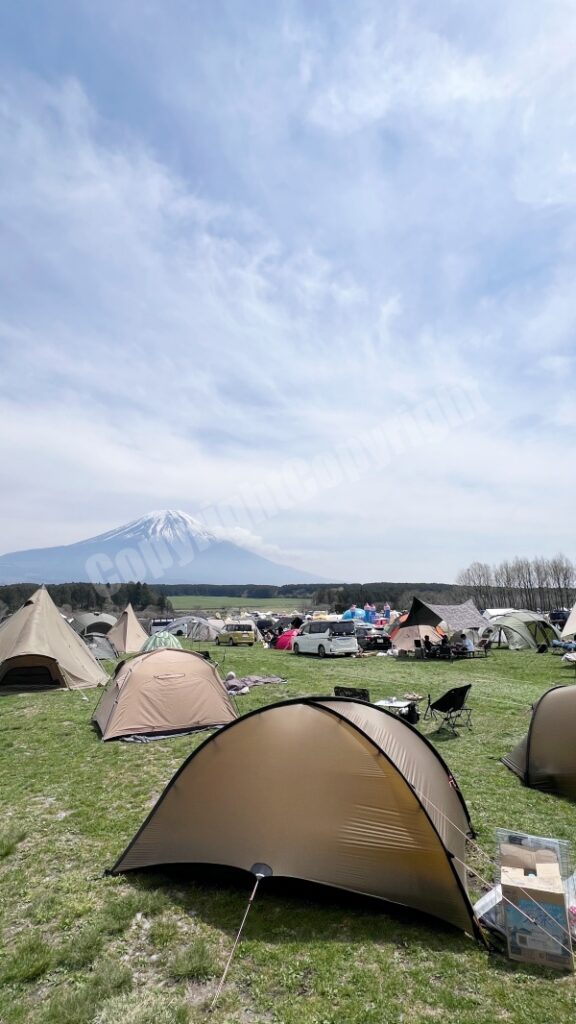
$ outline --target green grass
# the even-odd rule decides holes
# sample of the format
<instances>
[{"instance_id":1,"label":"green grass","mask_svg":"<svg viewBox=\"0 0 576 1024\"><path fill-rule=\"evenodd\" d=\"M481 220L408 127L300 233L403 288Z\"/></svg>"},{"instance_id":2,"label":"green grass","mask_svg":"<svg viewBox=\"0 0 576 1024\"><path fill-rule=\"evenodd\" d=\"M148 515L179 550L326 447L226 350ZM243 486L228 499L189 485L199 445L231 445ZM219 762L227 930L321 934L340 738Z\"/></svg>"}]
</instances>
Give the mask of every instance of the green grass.
<instances>
[{"instance_id":1,"label":"green grass","mask_svg":"<svg viewBox=\"0 0 576 1024\"><path fill-rule=\"evenodd\" d=\"M265 612L270 611L291 613L296 610L303 611L307 609L310 603L309 599L297 598L281 598L277 597L269 598L253 598L198 595L168 595L174 610L189 611L196 609L208 611L251 610L255 609Z\"/></svg>"},{"instance_id":2,"label":"green grass","mask_svg":"<svg viewBox=\"0 0 576 1024\"><path fill-rule=\"evenodd\" d=\"M247 891L231 885L147 875L113 878L102 874L123 849L178 766L203 737L190 736L144 745L100 742L88 723L99 691L15 695L0 699L0 775L2 779L3 817L0 841L0 1021L5 1024L192 1024L210 1019L217 1024L382 1024L453 1021L457 1024L526 1024L533 1021L573 1022L576 1015L574 978L514 964L485 951L471 939L421 916L329 893L258 894L218 1006L208 1019L208 1007L246 905ZM422 721L419 727L435 742L460 783L483 849L492 856L495 826L576 840L576 804L525 788L498 760L526 733L530 705L548 686L572 680L555 657L498 651L488 658L451 665L407 663L387 658L323 661L257 648L214 651L223 671L286 675L288 684L259 688L237 699L241 713L288 696L329 693L337 683L366 686L374 700L412 690L437 696L450 686L471 681L474 729L451 739Z\"/></svg>"}]
</instances>

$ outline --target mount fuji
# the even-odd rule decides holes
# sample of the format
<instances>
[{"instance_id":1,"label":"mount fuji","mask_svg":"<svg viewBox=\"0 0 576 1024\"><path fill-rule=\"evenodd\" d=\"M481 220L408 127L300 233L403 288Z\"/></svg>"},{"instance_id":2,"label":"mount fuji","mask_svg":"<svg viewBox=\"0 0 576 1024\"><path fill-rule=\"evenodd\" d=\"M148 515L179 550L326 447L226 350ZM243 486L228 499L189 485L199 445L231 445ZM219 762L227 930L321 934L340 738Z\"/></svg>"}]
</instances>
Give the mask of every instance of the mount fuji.
<instances>
[{"instance_id":1,"label":"mount fuji","mask_svg":"<svg viewBox=\"0 0 576 1024\"><path fill-rule=\"evenodd\" d=\"M293 583L322 582L309 574L271 561L238 544L222 539L205 529L201 523L185 512L168 510L150 513L121 527L86 540L63 546L26 550L0 556L0 583L58 583L71 582L120 583L132 581L162 584L179 583L231 584L264 584L279 585Z\"/></svg>"}]
</instances>

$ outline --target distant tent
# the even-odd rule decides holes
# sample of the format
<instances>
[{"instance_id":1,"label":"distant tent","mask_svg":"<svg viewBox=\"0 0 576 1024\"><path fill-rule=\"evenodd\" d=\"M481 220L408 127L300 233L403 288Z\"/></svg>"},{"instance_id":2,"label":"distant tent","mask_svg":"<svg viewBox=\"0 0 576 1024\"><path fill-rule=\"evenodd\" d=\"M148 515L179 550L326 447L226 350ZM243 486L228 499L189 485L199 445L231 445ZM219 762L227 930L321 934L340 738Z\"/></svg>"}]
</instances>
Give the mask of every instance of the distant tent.
<instances>
[{"instance_id":1,"label":"distant tent","mask_svg":"<svg viewBox=\"0 0 576 1024\"><path fill-rule=\"evenodd\" d=\"M168 632L178 637L188 637L190 629L197 620L197 616L185 616L175 619L168 625L159 631Z\"/></svg>"},{"instance_id":2,"label":"distant tent","mask_svg":"<svg viewBox=\"0 0 576 1024\"><path fill-rule=\"evenodd\" d=\"M484 628L484 636L490 639L492 646L506 646L513 650L529 649L536 650L542 644L551 645L553 640L557 640L559 636L558 631L542 615L526 610L519 610L492 619Z\"/></svg>"},{"instance_id":3,"label":"distant tent","mask_svg":"<svg viewBox=\"0 0 576 1024\"><path fill-rule=\"evenodd\" d=\"M482 630L486 628L486 620L478 610L471 599L461 604L447 605L438 605L425 602L414 596L407 618L404 623L405 627L420 625L437 626L444 622L449 633L460 632L470 629Z\"/></svg>"},{"instance_id":4,"label":"distant tent","mask_svg":"<svg viewBox=\"0 0 576 1024\"><path fill-rule=\"evenodd\" d=\"M294 638L298 635L300 629L290 629L281 634L276 641L273 647L278 650L292 650Z\"/></svg>"},{"instance_id":5,"label":"distant tent","mask_svg":"<svg viewBox=\"0 0 576 1024\"><path fill-rule=\"evenodd\" d=\"M223 630L224 624L220 619L209 619L205 620L201 619L195 622L190 626L188 635L189 639L195 642L213 642Z\"/></svg>"},{"instance_id":6,"label":"distant tent","mask_svg":"<svg viewBox=\"0 0 576 1024\"><path fill-rule=\"evenodd\" d=\"M145 653L149 651L161 648L182 649L182 645L176 636L167 631L162 631L149 636L141 649L141 653Z\"/></svg>"},{"instance_id":7,"label":"distant tent","mask_svg":"<svg viewBox=\"0 0 576 1024\"><path fill-rule=\"evenodd\" d=\"M214 665L195 652L160 648L120 664L105 691L92 719L98 725L104 741L132 735L162 735L220 726L232 722L237 716L224 685Z\"/></svg>"},{"instance_id":8,"label":"distant tent","mask_svg":"<svg viewBox=\"0 0 576 1024\"><path fill-rule=\"evenodd\" d=\"M568 640L574 638L576 635L576 603L572 609L566 622L561 632L561 638Z\"/></svg>"},{"instance_id":9,"label":"distant tent","mask_svg":"<svg viewBox=\"0 0 576 1024\"><path fill-rule=\"evenodd\" d=\"M576 686L559 686L548 690L533 707L531 721L527 735L510 754L502 758L503 763L520 777L525 785L576 799Z\"/></svg>"},{"instance_id":10,"label":"distant tent","mask_svg":"<svg viewBox=\"0 0 576 1024\"><path fill-rule=\"evenodd\" d=\"M117 660L118 653L106 636L95 633L88 633L82 639L94 657L98 660Z\"/></svg>"},{"instance_id":11,"label":"distant tent","mask_svg":"<svg viewBox=\"0 0 576 1024\"><path fill-rule=\"evenodd\" d=\"M97 633L105 636L117 622L117 617L106 613L97 613L81 612L74 615L73 625L82 636L91 633Z\"/></svg>"},{"instance_id":12,"label":"distant tent","mask_svg":"<svg viewBox=\"0 0 576 1024\"><path fill-rule=\"evenodd\" d=\"M138 621L134 612L131 604L128 605L119 618L115 626L109 632L108 637L110 641L120 653L130 653L139 652L148 638L148 635Z\"/></svg>"},{"instance_id":13,"label":"distant tent","mask_svg":"<svg viewBox=\"0 0 576 1024\"><path fill-rule=\"evenodd\" d=\"M398 650L414 650L414 640L424 641L425 636L429 636L430 640L433 644L440 644L442 639L442 633L432 626L408 626L400 627L392 631L389 635L392 642Z\"/></svg>"},{"instance_id":14,"label":"distant tent","mask_svg":"<svg viewBox=\"0 0 576 1024\"><path fill-rule=\"evenodd\" d=\"M46 589L42 587L31 596L22 607L0 626L0 692L59 687L67 687L73 689L96 686L105 682L107 676L83 641L61 615Z\"/></svg>"},{"instance_id":15,"label":"distant tent","mask_svg":"<svg viewBox=\"0 0 576 1024\"><path fill-rule=\"evenodd\" d=\"M150 814L112 870L116 873L156 865L195 863L224 865L249 871L257 861L269 865L276 876L299 878L373 896L429 913L471 933L476 925L467 890L465 846L471 823L462 796L445 763L430 743L408 724L377 707L346 698L298 698L261 708L244 716L197 748L174 776Z\"/></svg>"}]
</instances>

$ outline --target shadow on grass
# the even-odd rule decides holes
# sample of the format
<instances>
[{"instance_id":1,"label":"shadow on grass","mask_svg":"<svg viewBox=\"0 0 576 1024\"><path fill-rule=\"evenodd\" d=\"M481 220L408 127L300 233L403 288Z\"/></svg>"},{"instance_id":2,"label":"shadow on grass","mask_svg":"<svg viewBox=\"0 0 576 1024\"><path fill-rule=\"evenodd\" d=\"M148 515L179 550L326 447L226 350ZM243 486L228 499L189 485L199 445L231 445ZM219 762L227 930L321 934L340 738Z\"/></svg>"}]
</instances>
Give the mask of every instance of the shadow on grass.
<instances>
[{"instance_id":1,"label":"shadow on grass","mask_svg":"<svg viewBox=\"0 0 576 1024\"><path fill-rule=\"evenodd\" d=\"M371 942L381 945L418 946L426 950L460 952L469 951L472 940L456 929L424 913L371 897L301 880L271 877L261 881L248 921L246 938L279 944L328 942L349 944ZM124 876L126 881L143 892L162 888L170 901L182 911L229 935L232 940L237 931L254 884L254 875L241 870L208 865L187 865L180 867L161 868Z\"/></svg>"}]
</instances>

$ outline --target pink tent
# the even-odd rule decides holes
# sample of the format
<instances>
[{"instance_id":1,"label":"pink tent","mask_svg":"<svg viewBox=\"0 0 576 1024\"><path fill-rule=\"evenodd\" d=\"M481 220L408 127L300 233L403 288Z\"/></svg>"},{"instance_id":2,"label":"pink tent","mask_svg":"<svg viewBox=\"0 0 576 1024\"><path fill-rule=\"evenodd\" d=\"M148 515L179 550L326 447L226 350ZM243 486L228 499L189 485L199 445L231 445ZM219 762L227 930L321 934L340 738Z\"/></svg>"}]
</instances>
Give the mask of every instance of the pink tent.
<instances>
[{"instance_id":1,"label":"pink tent","mask_svg":"<svg viewBox=\"0 0 576 1024\"><path fill-rule=\"evenodd\" d=\"M275 645L275 649L282 650L291 650L292 648L294 637L298 635L299 631L298 629L290 629L281 634Z\"/></svg>"}]
</instances>

